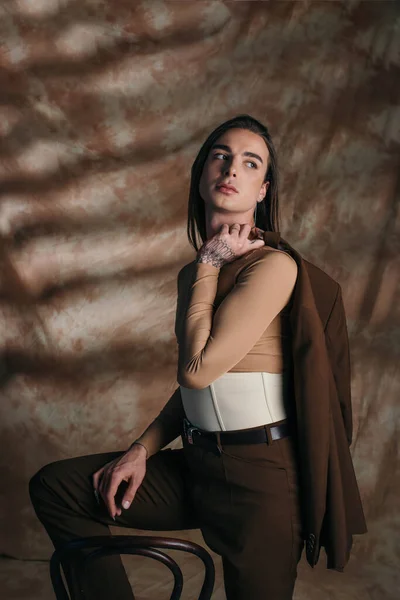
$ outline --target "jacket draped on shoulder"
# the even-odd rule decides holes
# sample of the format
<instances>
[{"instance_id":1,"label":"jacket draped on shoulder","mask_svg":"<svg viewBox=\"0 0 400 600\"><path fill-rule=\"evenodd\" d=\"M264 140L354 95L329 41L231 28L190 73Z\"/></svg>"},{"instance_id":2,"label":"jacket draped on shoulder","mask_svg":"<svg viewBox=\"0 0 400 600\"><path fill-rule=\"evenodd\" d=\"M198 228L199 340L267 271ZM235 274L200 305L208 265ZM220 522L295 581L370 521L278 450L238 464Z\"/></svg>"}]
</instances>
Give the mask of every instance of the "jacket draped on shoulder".
<instances>
[{"instance_id":1,"label":"jacket draped on shoulder","mask_svg":"<svg viewBox=\"0 0 400 600\"><path fill-rule=\"evenodd\" d=\"M349 447L352 440L351 378L349 345L346 320L340 285L322 270L305 259L281 237L279 232L264 232L265 243L274 247L279 245L297 261L298 273L291 305L290 318L292 336L293 382L302 503L303 524L305 536L307 561L313 567L318 563L321 546L325 548L327 559L327 568L342 571L349 559L354 534L366 533L367 529Z\"/></svg>"}]
</instances>

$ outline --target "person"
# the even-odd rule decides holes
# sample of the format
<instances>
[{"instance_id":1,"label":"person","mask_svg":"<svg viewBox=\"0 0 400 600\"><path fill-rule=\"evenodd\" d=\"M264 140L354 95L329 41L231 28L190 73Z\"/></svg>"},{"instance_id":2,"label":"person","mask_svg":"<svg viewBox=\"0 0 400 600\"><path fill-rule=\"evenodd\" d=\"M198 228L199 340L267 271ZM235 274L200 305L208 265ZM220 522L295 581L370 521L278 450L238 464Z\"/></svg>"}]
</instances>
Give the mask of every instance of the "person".
<instances>
[{"instance_id":1,"label":"person","mask_svg":"<svg viewBox=\"0 0 400 600\"><path fill-rule=\"evenodd\" d=\"M200 528L206 544L221 557L226 600L288 600L292 597L305 538L309 563L315 565L320 544L332 541L335 557L340 556L333 537L317 538L323 529L319 513L322 504L315 492L315 510L308 508L309 487L324 495L324 488L313 482L313 460L307 450L310 442L305 431L318 442L312 427L307 429L307 419L298 372L306 351L293 355L293 347L301 342L293 315L299 293L304 294L304 265L279 237L278 173L276 152L267 127L246 113L222 123L205 140L192 166L187 223L188 239L196 251L196 259L182 268L178 273L175 330L178 346L177 387L157 417L126 450L70 458L45 465L30 479L30 499L55 548L75 538L109 534L109 525L149 530L171 531ZM90 564L84 580L80 575L79 556L62 564L72 598L126 600L135 598L119 556L108 556ZM325 290L326 322L338 296L337 284ZM341 427L349 426L350 404L343 408L342 396L334 401L342 408ZM184 447L173 449L164 447L181 435ZM328 464L328 452L319 448L318 455ZM323 396L316 412L321 418L325 404ZM364 529L361 516L353 531ZM351 480L348 490L357 485Z\"/></svg>"}]
</instances>

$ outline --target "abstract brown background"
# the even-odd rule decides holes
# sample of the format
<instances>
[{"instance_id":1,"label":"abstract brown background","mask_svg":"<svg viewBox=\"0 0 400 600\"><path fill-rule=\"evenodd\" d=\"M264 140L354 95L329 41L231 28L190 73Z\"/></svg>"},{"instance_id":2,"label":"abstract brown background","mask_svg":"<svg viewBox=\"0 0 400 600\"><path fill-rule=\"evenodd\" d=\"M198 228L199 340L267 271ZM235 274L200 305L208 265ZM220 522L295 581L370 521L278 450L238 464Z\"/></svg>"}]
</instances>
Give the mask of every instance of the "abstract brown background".
<instances>
[{"instance_id":1,"label":"abstract brown background","mask_svg":"<svg viewBox=\"0 0 400 600\"><path fill-rule=\"evenodd\" d=\"M207 134L219 123L244 111L267 123L277 147L281 171L282 236L305 256L335 278L342 286L351 345L354 439L351 449L370 533L356 538L352 558L344 574L326 571L323 552L316 570L301 562L295 600L387 600L397 598L400 589L399 452L399 274L400 4L396 2L277 2L77 0L3 0L0 4L0 167L1 529L0 592L3 599L52 599L47 561L53 548L29 503L27 483L35 471L45 463L65 457L126 448L154 418L175 388L177 350L174 332L177 272L195 256L185 236L190 166ZM132 556L126 561L139 600L167 598L171 580L163 566ZM188 588L182 598L197 598L202 575L198 562L173 554L183 565ZM214 600L224 600L219 557L214 556L218 570ZM203 543L199 531L175 534Z\"/></svg>"}]
</instances>

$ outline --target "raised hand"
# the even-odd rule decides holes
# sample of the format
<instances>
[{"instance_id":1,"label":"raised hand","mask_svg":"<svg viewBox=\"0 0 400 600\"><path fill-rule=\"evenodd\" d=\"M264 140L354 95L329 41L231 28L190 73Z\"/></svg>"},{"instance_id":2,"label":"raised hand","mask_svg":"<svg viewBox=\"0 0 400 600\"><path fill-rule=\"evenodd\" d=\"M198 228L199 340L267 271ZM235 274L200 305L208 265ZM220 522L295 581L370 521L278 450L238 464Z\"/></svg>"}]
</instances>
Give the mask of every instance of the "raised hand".
<instances>
[{"instance_id":1,"label":"raised hand","mask_svg":"<svg viewBox=\"0 0 400 600\"><path fill-rule=\"evenodd\" d=\"M208 263L220 267L235 260L239 257L251 250L265 245L264 240L257 237L254 239L249 239L249 235L252 229L251 224L234 224L230 226L227 224L223 224L219 232L205 242L199 250L196 260L197 263Z\"/></svg>"}]
</instances>

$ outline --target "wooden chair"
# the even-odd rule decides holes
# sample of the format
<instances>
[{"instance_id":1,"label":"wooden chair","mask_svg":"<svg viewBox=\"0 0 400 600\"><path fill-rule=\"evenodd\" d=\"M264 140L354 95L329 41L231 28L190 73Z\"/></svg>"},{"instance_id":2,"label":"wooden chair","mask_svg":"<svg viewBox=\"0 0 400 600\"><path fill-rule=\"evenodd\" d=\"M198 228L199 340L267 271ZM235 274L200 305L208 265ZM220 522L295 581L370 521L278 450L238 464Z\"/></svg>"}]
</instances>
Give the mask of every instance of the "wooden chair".
<instances>
[{"instance_id":1,"label":"wooden chair","mask_svg":"<svg viewBox=\"0 0 400 600\"><path fill-rule=\"evenodd\" d=\"M82 569L84 570L88 562L107 555L120 554L142 555L160 561L170 569L174 577L174 585L170 600L180 600L183 588L183 578L182 571L174 559L156 548L179 550L193 554L203 561L205 569L204 580L198 600L210 600L213 591L215 580L215 568L211 555L202 547L194 542L173 538L146 536L120 535L116 536L96 536L85 538L81 538L68 542L54 552L50 561L50 574L53 587L57 600L70 600L64 584L61 573L61 561L78 550L96 548L82 559Z\"/></svg>"}]
</instances>

